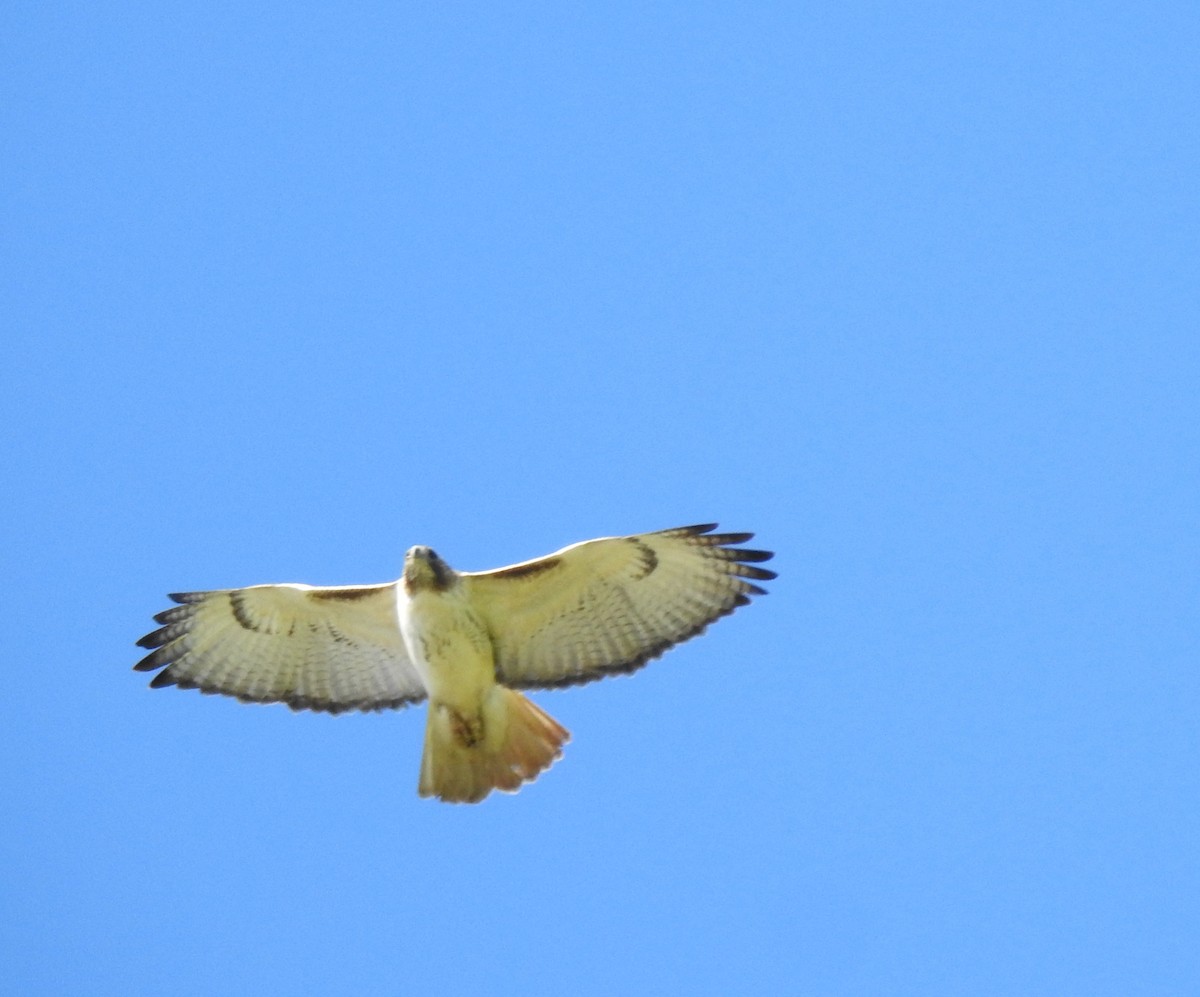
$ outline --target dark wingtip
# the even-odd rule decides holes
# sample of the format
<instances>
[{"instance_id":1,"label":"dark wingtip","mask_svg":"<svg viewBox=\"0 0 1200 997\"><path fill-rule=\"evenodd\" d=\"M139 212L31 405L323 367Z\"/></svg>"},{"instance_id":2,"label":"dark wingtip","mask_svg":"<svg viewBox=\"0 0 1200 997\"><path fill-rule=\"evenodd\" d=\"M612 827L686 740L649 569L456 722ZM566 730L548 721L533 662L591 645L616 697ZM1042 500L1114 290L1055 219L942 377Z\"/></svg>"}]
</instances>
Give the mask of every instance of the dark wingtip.
<instances>
[{"instance_id":1,"label":"dark wingtip","mask_svg":"<svg viewBox=\"0 0 1200 997\"><path fill-rule=\"evenodd\" d=\"M168 598L177 603L182 604L187 604L202 601L205 596L204 592L188 592L184 593L172 593L168 594Z\"/></svg>"},{"instance_id":2,"label":"dark wingtip","mask_svg":"<svg viewBox=\"0 0 1200 997\"><path fill-rule=\"evenodd\" d=\"M769 551L752 549L742 549L729 549L728 554L731 559L744 562L753 562L766 561L771 559L775 556L773 551Z\"/></svg>"},{"instance_id":3,"label":"dark wingtip","mask_svg":"<svg viewBox=\"0 0 1200 997\"><path fill-rule=\"evenodd\" d=\"M162 667L170 663L171 653L165 648L160 646L153 650L136 664L132 667L135 671L151 671Z\"/></svg>"},{"instance_id":4,"label":"dark wingtip","mask_svg":"<svg viewBox=\"0 0 1200 997\"><path fill-rule=\"evenodd\" d=\"M162 626L171 623L190 617L195 611L186 605L176 605L154 615L153 619Z\"/></svg>"},{"instance_id":5,"label":"dark wingtip","mask_svg":"<svg viewBox=\"0 0 1200 997\"><path fill-rule=\"evenodd\" d=\"M161 688L179 684L176 678L171 673L169 668L161 672L153 678L149 684L149 688Z\"/></svg>"},{"instance_id":6,"label":"dark wingtip","mask_svg":"<svg viewBox=\"0 0 1200 997\"><path fill-rule=\"evenodd\" d=\"M751 532L742 532L740 533L729 533L713 535L707 539L713 544L722 545L732 545L744 543L752 539L756 535Z\"/></svg>"}]
</instances>

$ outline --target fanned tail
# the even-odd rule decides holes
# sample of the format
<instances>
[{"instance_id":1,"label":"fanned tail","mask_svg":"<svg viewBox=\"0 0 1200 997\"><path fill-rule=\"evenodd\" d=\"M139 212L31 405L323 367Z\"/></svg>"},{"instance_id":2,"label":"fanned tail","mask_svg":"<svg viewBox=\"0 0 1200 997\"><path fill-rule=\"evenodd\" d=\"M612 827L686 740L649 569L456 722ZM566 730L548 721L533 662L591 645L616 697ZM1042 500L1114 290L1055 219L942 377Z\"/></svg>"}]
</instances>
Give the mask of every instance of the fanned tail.
<instances>
[{"instance_id":1,"label":"fanned tail","mask_svg":"<svg viewBox=\"0 0 1200 997\"><path fill-rule=\"evenodd\" d=\"M537 705L520 693L502 686L494 686L487 694L478 715L468 717L444 702L430 700L419 784L419 795L437 797L447 802L480 802L494 789L515 793L524 782L533 780L562 754L563 745L569 740L569 732Z\"/></svg>"}]
</instances>

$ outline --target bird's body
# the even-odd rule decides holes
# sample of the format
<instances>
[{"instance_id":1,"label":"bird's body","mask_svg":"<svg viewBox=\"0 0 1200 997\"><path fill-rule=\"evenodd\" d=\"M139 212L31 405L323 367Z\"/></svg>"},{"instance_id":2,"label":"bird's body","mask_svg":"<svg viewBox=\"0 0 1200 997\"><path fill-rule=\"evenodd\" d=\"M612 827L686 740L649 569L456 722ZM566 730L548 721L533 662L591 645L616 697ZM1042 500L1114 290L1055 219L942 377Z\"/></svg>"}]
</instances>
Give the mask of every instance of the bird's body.
<instances>
[{"instance_id":1,"label":"bird's body","mask_svg":"<svg viewBox=\"0 0 1200 997\"><path fill-rule=\"evenodd\" d=\"M407 554L405 576L397 585L397 621L404 645L428 695L433 699L463 710L473 709L495 682L493 653L486 626L469 604L456 573L444 582L433 582L431 573L420 574L421 548Z\"/></svg>"},{"instance_id":2,"label":"bird's body","mask_svg":"<svg viewBox=\"0 0 1200 997\"><path fill-rule=\"evenodd\" d=\"M514 791L559 758L569 733L518 690L560 687L634 670L764 590L746 579L768 580L774 573L749 563L769 559L771 553L739 548L752 534L714 534L712 525L588 541L535 560L488 572L458 573L426 546L410 548L401 579L384 585L323 588L299 585L271 585L172 596L180 604L155 617L162 627L138 642L153 651L135 667L141 670L165 669L150 683L226 693L242 699L332 712L394 708L430 699L419 792L453 802L477 802L495 788Z\"/></svg>"},{"instance_id":3,"label":"bird's body","mask_svg":"<svg viewBox=\"0 0 1200 997\"><path fill-rule=\"evenodd\" d=\"M494 788L514 790L559 758L568 732L522 695L497 684L492 644L486 625L469 603L459 576L425 547L416 547L407 553L404 577L397 584L397 618L404 645L430 699L418 792L455 802L477 802Z\"/></svg>"}]
</instances>

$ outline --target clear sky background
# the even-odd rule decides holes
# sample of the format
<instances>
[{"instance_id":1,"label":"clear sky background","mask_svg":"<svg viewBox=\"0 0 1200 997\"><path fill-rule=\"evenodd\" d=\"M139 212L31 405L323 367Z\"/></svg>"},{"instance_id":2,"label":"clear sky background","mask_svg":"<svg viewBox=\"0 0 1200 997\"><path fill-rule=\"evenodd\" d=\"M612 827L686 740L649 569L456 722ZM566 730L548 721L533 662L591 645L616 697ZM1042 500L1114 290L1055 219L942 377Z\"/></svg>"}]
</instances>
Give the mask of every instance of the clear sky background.
<instances>
[{"instance_id":1,"label":"clear sky background","mask_svg":"<svg viewBox=\"0 0 1200 997\"><path fill-rule=\"evenodd\" d=\"M0 404L4 572L0 974L12 994L460 993L1151 994L1200 993L1200 544L1200 139L1200 18L1193 4L205 4L8 4L2 17L3 251ZM457 808L416 798L424 710L332 718L147 687L134 645L169 592L289 580L334 585L395 579L408 545L426 542L463 570L501 566L583 539L715 520L778 552L773 593L635 676L536 698L574 732L564 760L519 794Z\"/></svg>"}]
</instances>

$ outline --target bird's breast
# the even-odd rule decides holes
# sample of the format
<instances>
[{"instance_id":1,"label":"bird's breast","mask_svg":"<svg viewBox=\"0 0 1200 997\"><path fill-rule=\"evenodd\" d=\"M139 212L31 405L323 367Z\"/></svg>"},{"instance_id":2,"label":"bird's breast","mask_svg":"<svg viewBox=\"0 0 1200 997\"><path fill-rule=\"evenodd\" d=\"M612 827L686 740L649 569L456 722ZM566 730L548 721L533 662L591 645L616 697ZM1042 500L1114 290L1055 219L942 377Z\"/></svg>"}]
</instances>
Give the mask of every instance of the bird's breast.
<instances>
[{"instance_id":1,"label":"bird's breast","mask_svg":"<svg viewBox=\"0 0 1200 997\"><path fill-rule=\"evenodd\" d=\"M492 642L485 625L458 590L440 592L425 590L409 596L401 592L397 601L400 628L406 648L432 699L465 706L478 701L483 692L495 684Z\"/></svg>"}]
</instances>

